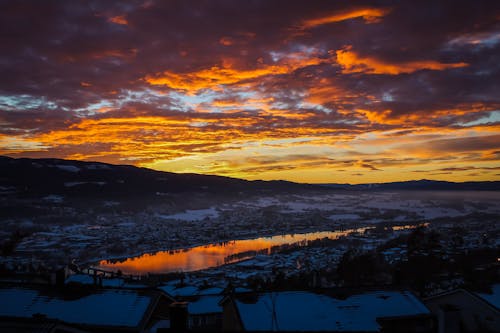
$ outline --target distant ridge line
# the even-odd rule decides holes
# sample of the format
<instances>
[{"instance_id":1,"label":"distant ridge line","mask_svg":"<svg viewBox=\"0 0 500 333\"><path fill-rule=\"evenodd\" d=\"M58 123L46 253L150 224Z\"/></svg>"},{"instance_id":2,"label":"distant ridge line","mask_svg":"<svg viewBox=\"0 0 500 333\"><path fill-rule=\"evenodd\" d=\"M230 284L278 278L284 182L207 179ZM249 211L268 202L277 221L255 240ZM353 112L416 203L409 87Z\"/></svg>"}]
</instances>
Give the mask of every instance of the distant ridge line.
<instances>
[{"instance_id":1,"label":"distant ridge line","mask_svg":"<svg viewBox=\"0 0 500 333\"><path fill-rule=\"evenodd\" d=\"M76 168L85 166L98 165L102 167L101 171L107 169L107 174L101 172L97 178L97 171L93 174L79 175L68 173L63 170L49 173L55 180L59 177L76 182L83 176L87 182L96 181L95 176L99 181L110 176L109 171L124 173L130 177L161 176L161 175L175 177L178 186L182 186L182 182L189 181L192 186L194 181L200 181L200 184L207 182L211 185L218 183L240 188L253 187L265 188L269 190L276 188L284 189L291 188L303 188L323 190L327 189L338 190L376 191L397 190L449 190L500 191L500 181L478 181L456 182L423 179L417 180L382 183L350 184L327 183L321 184L300 183L286 180L248 180L226 176L189 173L176 173L123 164L112 164L95 161L84 161L53 158L16 158L5 156L0 156L0 167L3 171L9 169L12 163L17 164L10 174L4 175L3 181L8 181L8 177L16 177L15 169L19 167L26 172L30 170L36 172L41 166L60 165L72 166Z\"/></svg>"}]
</instances>

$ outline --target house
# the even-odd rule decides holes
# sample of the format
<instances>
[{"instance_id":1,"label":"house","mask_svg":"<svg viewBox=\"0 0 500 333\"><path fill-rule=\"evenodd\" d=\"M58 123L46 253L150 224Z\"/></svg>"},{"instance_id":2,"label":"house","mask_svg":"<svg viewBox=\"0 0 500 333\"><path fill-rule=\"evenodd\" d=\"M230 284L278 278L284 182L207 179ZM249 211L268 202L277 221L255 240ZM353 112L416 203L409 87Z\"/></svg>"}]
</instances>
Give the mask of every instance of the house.
<instances>
[{"instance_id":1,"label":"house","mask_svg":"<svg viewBox=\"0 0 500 333\"><path fill-rule=\"evenodd\" d=\"M167 294L178 299L184 299L182 298L198 295L199 291L199 288L195 286L188 285L178 286L174 284L168 284L163 286L159 286L157 289L162 291Z\"/></svg>"},{"instance_id":2,"label":"house","mask_svg":"<svg viewBox=\"0 0 500 333\"><path fill-rule=\"evenodd\" d=\"M340 299L328 292L288 291L284 292L252 293L228 295L221 302L223 309L223 329L233 331L247 330L252 331L317 331L350 332L433 332L434 326L433 317L428 309L411 293L407 291L376 291L350 295L349 297Z\"/></svg>"},{"instance_id":3,"label":"house","mask_svg":"<svg viewBox=\"0 0 500 333\"><path fill-rule=\"evenodd\" d=\"M94 276L86 274L75 274L70 276L65 280L65 284L69 286L83 286L87 285L92 286L97 286L105 288L123 288L127 287L126 281L122 278L116 277L112 278L104 277L101 275L94 275Z\"/></svg>"},{"instance_id":4,"label":"house","mask_svg":"<svg viewBox=\"0 0 500 333\"><path fill-rule=\"evenodd\" d=\"M81 330L92 332L142 332L148 330L152 327L169 327L170 319L169 306L173 301L169 296L158 291L148 290L100 289L60 289L18 286L0 286L0 322L4 323L11 322L23 322L34 318L42 320L49 320Z\"/></svg>"},{"instance_id":5,"label":"house","mask_svg":"<svg viewBox=\"0 0 500 333\"><path fill-rule=\"evenodd\" d=\"M49 320L41 318L23 318L25 319L0 320L0 332L5 333L29 333L33 332L40 333L88 333L88 331L84 331L64 324L59 323L57 320Z\"/></svg>"},{"instance_id":6,"label":"house","mask_svg":"<svg viewBox=\"0 0 500 333\"><path fill-rule=\"evenodd\" d=\"M500 310L500 284L496 284L491 287L491 293L477 293L477 295L486 301L493 306L498 310Z\"/></svg>"},{"instance_id":7,"label":"house","mask_svg":"<svg viewBox=\"0 0 500 333\"><path fill-rule=\"evenodd\" d=\"M495 299L495 293L491 294L476 294L462 289L458 289L430 297L423 301L436 317L438 322L438 333L469 332L500 332L500 309L489 302L498 299L498 294Z\"/></svg>"},{"instance_id":8,"label":"house","mask_svg":"<svg viewBox=\"0 0 500 333\"><path fill-rule=\"evenodd\" d=\"M158 289L179 300L186 303L187 321L184 326L191 330L220 330L222 327L222 307L219 303L223 297L222 294L224 289L217 287L199 288L199 287L187 285L179 286L175 284L168 284L163 286L158 287Z\"/></svg>"},{"instance_id":9,"label":"house","mask_svg":"<svg viewBox=\"0 0 500 333\"><path fill-rule=\"evenodd\" d=\"M223 297L222 295L204 295L191 299L188 303L188 328L192 330L222 330L223 307L219 304Z\"/></svg>"},{"instance_id":10,"label":"house","mask_svg":"<svg viewBox=\"0 0 500 333\"><path fill-rule=\"evenodd\" d=\"M113 288L136 289L145 289L149 288L149 286L138 281L122 278L124 277L107 277L102 274L98 275L92 275L80 273L69 275L65 281L65 285L69 287L83 287L87 286L105 288Z\"/></svg>"}]
</instances>

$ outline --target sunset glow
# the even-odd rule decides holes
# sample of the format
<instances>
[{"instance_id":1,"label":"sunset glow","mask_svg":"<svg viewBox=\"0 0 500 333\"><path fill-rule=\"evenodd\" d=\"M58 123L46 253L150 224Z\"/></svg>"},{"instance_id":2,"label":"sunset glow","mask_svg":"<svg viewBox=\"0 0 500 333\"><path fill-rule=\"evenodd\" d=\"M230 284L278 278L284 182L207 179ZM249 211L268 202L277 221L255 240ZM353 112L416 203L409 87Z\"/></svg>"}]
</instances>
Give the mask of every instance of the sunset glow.
<instances>
[{"instance_id":1,"label":"sunset glow","mask_svg":"<svg viewBox=\"0 0 500 333\"><path fill-rule=\"evenodd\" d=\"M79 2L5 1L0 4L2 39L0 94L0 155L15 157L51 157L136 165L165 171L213 174L249 179L278 179L315 183L359 183L430 179L457 181L500 180L500 26L495 2L487 2L479 9L474 2L431 3L386 1L380 6L340 1L207 1L137 1L120 2L103 1L87 5Z\"/></svg>"},{"instance_id":2,"label":"sunset glow","mask_svg":"<svg viewBox=\"0 0 500 333\"><path fill-rule=\"evenodd\" d=\"M342 237L354 232L363 233L367 228L358 228L343 231L329 232L314 232L302 234L289 234L278 236L239 240L235 240L221 244L212 244L185 249L166 251L162 251L152 254L144 254L140 256L128 258L121 260L104 260L100 261L97 267L101 269L115 271L119 270L126 274L135 274L139 275L149 273L182 272L201 270L243 260L255 256L250 254L245 255L245 252L267 250L267 253L271 253L271 247L286 244L297 244L300 242L310 241L324 238L335 239ZM400 228L414 228L414 226L401 226ZM234 254L240 254L240 257L230 258Z\"/></svg>"}]
</instances>

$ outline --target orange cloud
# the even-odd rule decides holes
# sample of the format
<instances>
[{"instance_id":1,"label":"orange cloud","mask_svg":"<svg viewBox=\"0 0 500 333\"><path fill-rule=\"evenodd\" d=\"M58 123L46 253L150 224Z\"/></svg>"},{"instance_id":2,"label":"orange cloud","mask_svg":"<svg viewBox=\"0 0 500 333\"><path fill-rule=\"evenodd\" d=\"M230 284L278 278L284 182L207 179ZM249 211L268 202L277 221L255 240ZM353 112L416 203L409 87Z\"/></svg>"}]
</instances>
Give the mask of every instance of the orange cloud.
<instances>
[{"instance_id":1,"label":"orange cloud","mask_svg":"<svg viewBox=\"0 0 500 333\"><path fill-rule=\"evenodd\" d=\"M191 94L203 89L212 89L217 90L219 86L235 84L244 81L258 79L270 75L288 74L299 68L316 65L329 60L322 59L305 55L294 53L280 63L275 65L261 65L257 68L253 69L234 69L231 61L223 61L224 67L214 66L210 68L188 73L176 73L168 71L154 75L148 75L143 79L151 85L161 85L176 89L184 90Z\"/></svg>"},{"instance_id":2,"label":"orange cloud","mask_svg":"<svg viewBox=\"0 0 500 333\"><path fill-rule=\"evenodd\" d=\"M220 108L235 108L239 109L242 106L249 107L257 109L265 109L268 105L274 101L274 97L270 97L266 98L259 98L237 99L217 99L211 102L209 106Z\"/></svg>"},{"instance_id":3,"label":"orange cloud","mask_svg":"<svg viewBox=\"0 0 500 333\"><path fill-rule=\"evenodd\" d=\"M456 144L456 138L471 135L470 129L456 130L418 127L416 132L396 138L390 132L377 131L370 123L350 130L332 128L327 124L321 125L313 120L314 114L296 114L301 126L288 126L286 122L294 117L293 112L272 109L262 111L259 116L237 116L223 113L214 118L212 114L156 116L131 116L117 119L111 112L96 119L84 119L66 128L42 134L34 134L24 138L0 137L0 146L11 147L1 151L5 154L16 154L36 151L49 153L63 149L61 157L96 160L122 164L124 159L137 165L154 167L161 170L221 174L252 179L287 179L305 182L345 181L346 174L334 174L334 168L363 174L363 181L397 180L414 178L413 168L423 169L433 169L457 166L481 166L490 168L498 164L498 128L485 127L490 133L483 133L481 139L468 139ZM392 123L390 111L374 113L364 110L357 111L375 122ZM492 175L482 174L463 179L486 179ZM414 119L407 119L408 128L414 127ZM431 177L430 173L426 171L418 174L422 177ZM354 178L350 178L348 182L359 182ZM459 176L446 175L446 179ZM394 122L404 120L397 118ZM282 127L273 124L287 125Z\"/></svg>"},{"instance_id":4,"label":"orange cloud","mask_svg":"<svg viewBox=\"0 0 500 333\"><path fill-rule=\"evenodd\" d=\"M123 58L132 58L136 56L138 51L137 49L130 49L126 50L107 50L103 52L99 53L96 53L92 54L92 58L99 59L108 57Z\"/></svg>"},{"instance_id":5,"label":"orange cloud","mask_svg":"<svg viewBox=\"0 0 500 333\"><path fill-rule=\"evenodd\" d=\"M352 19L357 18L362 18L367 23L375 23L379 22L382 17L388 14L392 10L385 8L360 8L356 9L350 10L336 13L307 20L303 21L301 28L308 29L316 27L322 25L334 23Z\"/></svg>"},{"instance_id":6,"label":"orange cloud","mask_svg":"<svg viewBox=\"0 0 500 333\"><path fill-rule=\"evenodd\" d=\"M421 118L418 114L407 114L400 116L396 117L392 115L392 110L376 111L372 111L368 110L358 109L357 112L363 115L372 123L384 124L393 125L399 125L413 127L417 121Z\"/></svg>"},{"instance_id":7,"label":"orange cloud","mask_svg":"<svg viewBox=\"0 0 500 333\"><path fill-rule=\"evenodd\" d=\"M144 117L140 116L131 118L117 118L85 119L67 128L33 136L32 140L45 147L72 146L76 147L97 144L107 145L107 153L123 157L135 156L136 160L145 160L166 159L209 151L218 151L226 149L224 145L230 143L257 140L263 137L284 136L291 136L296 132L290 131L268 132L264 130L260 132L246 132L244 128L250 128L260 121L252 117L224 118L175 118L152 116Z\"/></svg>"},{"instance_id":8,"label":"orange cloud","mask_svg":"<svg viewBox=\"0 0 500 333\"><path fill-rule=\"evenodd\" d=\"M88 53L77 53L64 55L60 58L62 62L72 62L87 61L90 59L94 60L98 60L108 58L117 58L129 61L137 56L138 50L134 48L130 49L122 49L124 50L117 49L113 49L96 51L92 51Z\"/></svg>"},{"instance_id":9,"label":"orange cloud","mask_svg":"<svg viewBox=\"0 0 500 333\"><path fill-rule=\"evenodd\" d=\"M108 18L108 22L109 22L121 25L128 25L128 22L124 14L120 16L116 16Z\"/></svg>"},{"instance_id":10,"label":"orange cloud","mask_svg":"<svg viewBox=\"0 0 500 333\"><path fill-rule=\"evenodd\" d=\"M432 60L412 61L408 62L391 64L375 58L359 56L356 52L352 51L350 46L341 50L336 51L337 61L342 67L342 72L347 74L352 73L379 74L385 74L394 75L406 73L411 73L416 71L425 69L434 70L443 70L453 68L458 68L468 66L468 64L463 62L457 63L442 63Z\"/></svg>"},{"instance_id":11,"label":"orange cloud","mask_svg":"<svg viewBox=\"0 0 500 333\"><path fill-rule=\"evenodd\" d=\"M234 42L232 38L228 37L222 37L219 41L220 44L225 46L229 46L233 45Z\"/></svg>"},{"instance_id":12,"label":"orange cloud","mask_svg":"<svg viewBox=\"0 0 500 333\"><path fill-rule=\"evenodd\" d=\"M217 66L212 67L212 68L184 74L179 74L167 71L155 76L146 76L145 81L152 85L165 85L175 89L185 90L189 92L195 92L202 89L215 88L220 85L233 84L245 80L257 78L272 74L282 74L288 72L288 68L283 66L269 66L258 69L250 70L237 70L229 68L221 68Z\"/></svg>"},{"instance_id":13,"label":"orange cloud","mask_svg":"<svg viewBox=\"0 0 500 333\"><path fill-rule=\"evenodd\" d=\"M304 99L308 102L320 105L331 102L342 104L346 104L346 102L354 103L360 99L368 99L372 101L376 100L375 96L364 93L346 89L334 81L323 79L318 84L308 89L308 96ZM339 106L336 111L344 115L353 114L352 109L344 110Z\"/></svg>"}]
</instances>

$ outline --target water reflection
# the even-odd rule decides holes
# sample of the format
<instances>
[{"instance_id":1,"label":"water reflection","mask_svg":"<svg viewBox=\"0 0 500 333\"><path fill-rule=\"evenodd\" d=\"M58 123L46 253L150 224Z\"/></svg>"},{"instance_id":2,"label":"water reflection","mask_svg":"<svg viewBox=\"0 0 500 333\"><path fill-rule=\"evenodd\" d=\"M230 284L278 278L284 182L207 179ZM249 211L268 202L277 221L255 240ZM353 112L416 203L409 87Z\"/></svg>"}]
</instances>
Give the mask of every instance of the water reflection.
<instances>
[{"instance_id":1,"label":"water reflection","mask_svg":"<svg viewBox=\"0 0 500 333\"><path fill-rule=\"evenodd\" d=\"M250 258L260 253L268 254L278 246L287 244L306 245L307 241L315 240L324 238L335 239L353 232L363 232L368 228L360 228L329 232L314 232L302 234L292 234L267 237L262 237L254 239L236 240L184 249L163 251L152 254L146 254L136 257L128 258L120 261L104 260L100 262L97 267L104 270L115 271L121 270L125 274L165 273L182 271L186 272L200 270L235 262Z\"/></svg>"}]
</instances>

